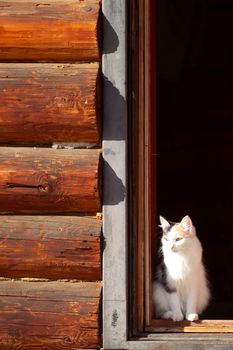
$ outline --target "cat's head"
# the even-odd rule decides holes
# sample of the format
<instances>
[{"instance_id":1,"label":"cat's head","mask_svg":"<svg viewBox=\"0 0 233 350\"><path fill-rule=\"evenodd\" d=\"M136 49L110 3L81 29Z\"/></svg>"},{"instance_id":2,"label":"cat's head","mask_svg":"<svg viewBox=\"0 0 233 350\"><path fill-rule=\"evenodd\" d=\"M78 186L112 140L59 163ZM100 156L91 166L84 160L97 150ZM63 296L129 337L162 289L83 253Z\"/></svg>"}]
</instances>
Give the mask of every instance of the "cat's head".
<instances>
[{"instance_id":1,"label":"cat's head","mask_svg":"<svg viewBox=\"0 0 233 350\"><path fill-rule=\"evenodd\" d=\"M190 217L189 216L185 216L179 223L169 223L164 217L160 216L160 227L161 227L163 231L162 240L162 245L168 250L170 250L175 253L178 252L186 251L191 243L193 239L196 235L195 227L193 225Z\"/></svg>"}]
</instances>

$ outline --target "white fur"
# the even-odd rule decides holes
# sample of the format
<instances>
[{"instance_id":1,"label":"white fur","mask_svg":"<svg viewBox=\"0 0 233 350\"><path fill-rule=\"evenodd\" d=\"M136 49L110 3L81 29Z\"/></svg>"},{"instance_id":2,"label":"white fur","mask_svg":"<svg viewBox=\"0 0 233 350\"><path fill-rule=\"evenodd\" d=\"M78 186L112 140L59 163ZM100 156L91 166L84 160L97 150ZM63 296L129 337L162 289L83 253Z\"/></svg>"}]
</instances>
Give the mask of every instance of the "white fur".
<instances>
[{"instance_id":1,"label":"white fur","mask_svg":"<svg viewBox=\"0 0 233 350\"><path fill-rule=\"evenodd\" d=\"M193 226L190 218L186 215L179 225L186 235L180 240L176 241L176 238L180 236L176 225L169 230L170 224L163 218L160 220L163 231L167 234L166 239L162 237L162 251L164 258L164 262L167 269L167 281L170 288L174 288L177 292L168 293L160 282L154 282L153 289L153 296L154 300L156 317L165 319L170 318L175 321L179 321L185 318L190 321L195 321L206 307L209 301L210 295L207 283L206 275L204 266L202 262L202 247L200 242L196 235L195 227Z\"/></svg>"}]
</instances>

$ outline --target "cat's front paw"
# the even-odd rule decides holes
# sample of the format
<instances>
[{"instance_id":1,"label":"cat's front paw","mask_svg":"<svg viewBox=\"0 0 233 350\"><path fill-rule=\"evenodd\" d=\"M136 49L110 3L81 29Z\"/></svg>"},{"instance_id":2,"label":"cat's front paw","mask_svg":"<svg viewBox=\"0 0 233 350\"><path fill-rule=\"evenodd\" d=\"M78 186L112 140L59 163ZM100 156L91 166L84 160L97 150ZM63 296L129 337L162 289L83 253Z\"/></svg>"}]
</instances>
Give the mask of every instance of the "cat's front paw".
<instances>
[{"instance_id":1,"label":"cat's front paw","mask_svg":"<svg viewBox=\"0 0 233 350\"><path fill-rule=\"evenodd\" d=\"M172 320L176 322L181 321L185 318L184 317L182 313L173 313L172 318Z\"/></svg>"},{"instance_id":2,"label":"cat's front paw","mask_svg":"<svg viewBox=\"0 0 233 350\"><path fill-rule=\"evenodd\" d=\"M172 319L173 315L172 311L166 311L162 316L161 318L164 319Z\"/></svg>"},{"instance_id":3,"label":"cat's front paw","mask_svg":"<svg viewBox=\"0 0 233 350\"><path fill-rule=\"evenodd\" d=\"M172 319L174 321L181 321L185 318L184 317L182 313L175 313L171 311L168 311L164 313L161 318L164 319Z\"/></svg>"},{"instance_id":4,"label":"cat's front paw","mask_svg":"<svg viewBox=\"0 0 233 350\"><path fill-rule=\"evenodd\" d=\"M188 313L190 314L186 314L186 319L189 321L195 321L199 319L199 318L198 314L194 313Z\"/></svg>"}]
</instances>

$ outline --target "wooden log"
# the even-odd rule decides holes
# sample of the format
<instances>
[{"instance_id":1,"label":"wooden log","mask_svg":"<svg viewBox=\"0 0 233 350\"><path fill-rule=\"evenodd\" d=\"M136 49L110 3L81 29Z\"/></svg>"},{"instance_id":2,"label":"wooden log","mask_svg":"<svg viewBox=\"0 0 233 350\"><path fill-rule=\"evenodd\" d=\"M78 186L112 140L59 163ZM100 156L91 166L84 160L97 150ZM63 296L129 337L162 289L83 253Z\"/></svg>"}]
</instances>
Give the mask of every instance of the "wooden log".
<instances>
[{"instance_id":1,"label":"wooden log","mask_svg":"<svg viewBox=\"0 0 233 350\"><path fill-rule=\"evenodd\" d=\"M101 222L92 217L58 216L0 216L0 276L13 278L17 277L27 277L57 279L76 279L90 281L101 280Z\"/></svg>"},{"instance_id":2,"label":"wooden log","mask_svg":"<svg viewBox=\"0 0 233 350\"><path fill-rule=\"evenodd\" d=\"M92 282L87 283L79 282L46 282L6 281L0 281L0 349L49 349L67 349L71 350L83 348L100 348L100 302L101 284Z\"/></svg>"},{"instance_id":3,"label":"wooden log","mask_svg":"<svg viewBox=\"0 0 233 350\"><path fill-rule=\"evenodd\" d=\"M40 2L35 0L0 0L0 20L1 24L0 29L0 61L18 61L22 62L37 61L50 61L54 62L77 61L95 61L99 60L98 44L98 33L99 0L84 0L80 1L70 0L52 0Z\"/></svg>"},{"instance_id":4,"label":"wooden log","mask_svg":"<svg viewBox=\"0 0 233 350\"><path fill-rule=\"evenodd\" d=\"M98 63L84 64L7 64L0 64L0 142L46 143L57 142L91 142L98 143L100 139L97 117L97 107L99 105L97 89Z\"/></svg>"},{"instance_id":5,"label":"wooden log","mask_svg":"<svg viewBox=\"0 0 233 350\"><path fill-rule=\"evenodd\" d=\"M97 150L59 150L48 148L14 148L2 147L0 154L0 212L4 213L53 213L76 212L94 213L101 211L100 200L101 189L99 184L101 183L100 164L100 152Z\"/></svg>"}]
</instances>

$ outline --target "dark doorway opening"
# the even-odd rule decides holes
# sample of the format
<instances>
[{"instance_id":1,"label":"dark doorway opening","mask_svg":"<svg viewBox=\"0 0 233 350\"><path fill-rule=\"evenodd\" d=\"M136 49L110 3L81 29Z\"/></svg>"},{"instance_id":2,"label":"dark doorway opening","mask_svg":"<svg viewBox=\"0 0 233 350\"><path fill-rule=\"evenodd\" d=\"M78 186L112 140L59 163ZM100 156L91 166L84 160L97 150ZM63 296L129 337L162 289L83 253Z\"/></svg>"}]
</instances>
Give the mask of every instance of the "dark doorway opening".
<instances>
[{"instance_id":1,"label":"dark doorway opening","mask_svg":"<svg viewBox=\"0 0 233 350\"><path fill-rule=\"evenodd\" d=\"M157 215L162 215L173 221L178 221L186 214L190 215L195 225L204 250L204 260L208 271L212 294L212 300L206 312L202 317L209 319L233 319L233 194L232 190L233 178L233 146L232 141L233 131L232 127L233 121L233 1L229 0L180 0L176 1L168 0L157 0L157 72L156 143L156 178L157 183L156 198Z\"/></svg>"}]
</instances>

